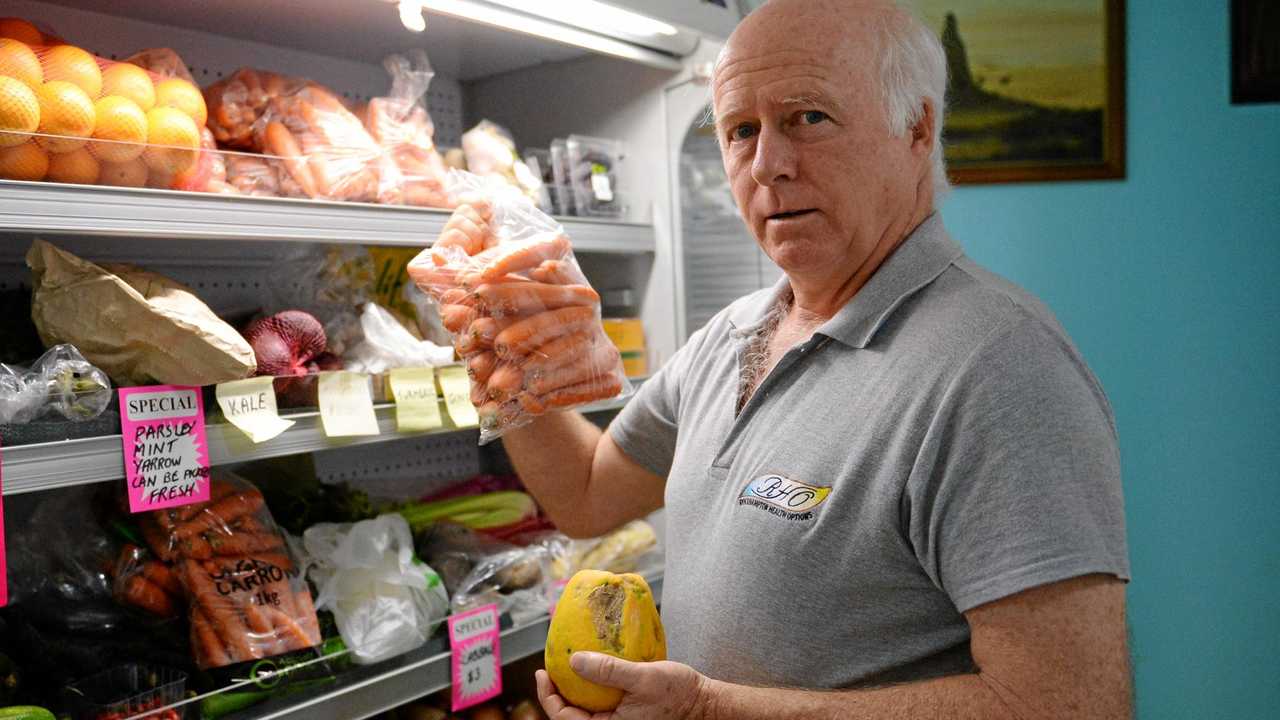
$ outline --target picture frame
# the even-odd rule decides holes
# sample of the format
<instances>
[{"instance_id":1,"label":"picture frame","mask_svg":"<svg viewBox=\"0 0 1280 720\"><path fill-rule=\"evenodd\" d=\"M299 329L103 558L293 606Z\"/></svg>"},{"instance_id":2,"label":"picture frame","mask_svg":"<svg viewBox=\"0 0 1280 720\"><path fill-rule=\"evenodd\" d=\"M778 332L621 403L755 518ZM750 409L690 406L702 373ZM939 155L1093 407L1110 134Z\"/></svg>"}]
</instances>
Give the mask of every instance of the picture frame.
<instances>
[{"instance_id":1,"label":"picture frame","mask_svg":"<svg viewBox=\"0 0 1280 720\"><path fill-rule=\"evenodd\" d=\"M1270 0L1231 0L1231 104L1273 103L1280 102L1280 4Z\"/></svg>"},{"instance_id":2,"label":"picture frame","mask_svg":"<svg viewBox=\"0 0 1280 720\"><path fill-rule=\"evenodd\" d=\"M999 4L983 0L920 0L916 3L925 21L940 34L948 57L949 83L943 135L949 178L957 185L995 183L1122 179L1126 173L1125 124L1125 0L1011 0Z\"/></svg>"}]
</instances>

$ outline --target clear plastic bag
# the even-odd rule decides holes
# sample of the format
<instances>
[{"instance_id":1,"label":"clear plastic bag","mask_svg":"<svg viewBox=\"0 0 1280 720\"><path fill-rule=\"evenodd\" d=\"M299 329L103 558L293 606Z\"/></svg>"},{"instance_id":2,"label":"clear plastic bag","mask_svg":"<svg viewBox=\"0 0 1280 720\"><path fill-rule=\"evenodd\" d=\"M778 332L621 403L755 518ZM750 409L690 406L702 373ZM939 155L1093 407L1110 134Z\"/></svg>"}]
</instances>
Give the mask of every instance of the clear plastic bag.
<instances>
[{"instance_id":1,"label":"clear plastic bag","mask_svg":"<svg viewBox=\"0 0 1280 720\"><path fill-rule=\"evenodd\" d=\"M482 444L549 411L567 409L630 392L618 351L601 328L600 298L582 273L563 228L511 187L457 171L449 175L458 196L475 199L458 207L434 246L413 259L408 268L410 277L439 304L443 324L454 336L454 347L467 364L472 380L472 401L480 410Z\"/></svg>"},{"instance_id":2,"label":"clear plastic bag","mask_svg":"<svg viewBox=\"0 0 1280 720\"><path fill-rule=\"evenodd\" d=\"M424 102L425 94L434 74L424 51L418 50L408 55L390 55L382 62L391 78L391 87L387 96L372 99L359 114L370 135L399 170L400 188L389 189L389 196L383 201L419 206L454 208L457 201L445 190L446 169L441 155L434 145L434 126Z\"/></svg>"},{"instance_id":3,"label":"clear plastic bag","mask_svg":"<svg viewBox=\"0 0 1280 720\"><path fill-rule=\"evenodd\" d=\"M59 344L49 349L28 369L0 364L0 425L27 423L51 412L73 422L94 419L109 405L113 395L110 382L106 374L91 364L71 344Z\"/></svg>"},{"instance_id":4,"label":"clear plastic bag","mask_svg":"<svg viewBox=\"0 0 1280 720\"><path fill-rule=\"evenodd\" d=\"M212 475L210 501L146 513L138 522L149 549L179 577L189 603L190 637L196 664L204 670L288 653L319 645L321 637L311 593L283 534L275 524L259 490L231 473L219 472Z\"/></svg>"},{"instance_id":5,"label":"clear plastic bag","mask_svg":"<svg viewBox=\"0 0 1280 720\"><path fill-rule=\"evenodd\" d=\"M634 572L641 568L646 557L656 548L657 538L652 526L642 520L635 520L601 537L585 539L572 539L558 532L545 534L538 538L533 544L545 549L551 560L551 576L557 580L567 579L580 570L601 570L616 573Z\"/></svg>"},{"instance_id":6,"label":"clear plastic bag","mask_svg":"<svg viewBox=\"0 0 1280 720\"><path fill-rule=\"evenodd\" d=\"M494 539L456 523L440 521L420 532L415 539L418 552L440 572L451 598L451 612L459 613L492 603L497 604L500 613L508 613L518 623L546 612L550 573L550 554L545 546L519 547Z\"/></svg>"},{"instance_id":7,"label":"clear plastic bag","mask_svg":"<svg viewBox=\"0 0 1280 720\"><path fill-rule=\"evenodd\" d=\"M304 543L314 565L309 574L319 588L318 607L332 611L343 641L352 651L357 662L371 664L414 649L425 643L450 610L444 586L435 571L414 556L414 546L406 521L397 514L386 514L374 519L351 524L318 523L304 532Z\"/></svg>"},{"instance_id":8,"label":"clear plastic bag","mask_svg":"<svg viewBox=\"0 0 1280 720\"><path fill-rule=\"evenodd\" d=\"M279 167L274 167L275 193L286 196L366 202L389 201L400 184L399 171L369 135L364 126L330 90L310 81L243 67L235 73L204 90L209 109L209 126L217 140L227 145L264 153L278 158ZM229 176L230 184L244 192L251 174ZM268 194L267 188L252 187L253 194Z\"/></svg>"},{"instance_id":9,"label":"clear plastic bag","mask_svg":"<svg viewBox=\"0 0 1280 720\"><path fill-rule=\"evenodd\" d=\"M441 347L429 341L418 340L407 330L386 310L374 303L366 303L360 316L359 323L364 337L343 355L344 367L349 370L374 374L397 368L421 367L446 365L453 363L453 348L448 346Z\"/></svg>"},{"instance_id":10,"label":"clear plastic bag","mask_svg":"<svg viewBox=\"0 0 1280 720\"><path fill-rule=\"evenodd\" d=\"M517 189L532 201L538 202L542 187L541 177L534 174L518 154L515 141L508 130L488 120L482 121L462 135L461 142L466 161L468 171L478 176L498 178Z\"/></svg>"}]
</instances>

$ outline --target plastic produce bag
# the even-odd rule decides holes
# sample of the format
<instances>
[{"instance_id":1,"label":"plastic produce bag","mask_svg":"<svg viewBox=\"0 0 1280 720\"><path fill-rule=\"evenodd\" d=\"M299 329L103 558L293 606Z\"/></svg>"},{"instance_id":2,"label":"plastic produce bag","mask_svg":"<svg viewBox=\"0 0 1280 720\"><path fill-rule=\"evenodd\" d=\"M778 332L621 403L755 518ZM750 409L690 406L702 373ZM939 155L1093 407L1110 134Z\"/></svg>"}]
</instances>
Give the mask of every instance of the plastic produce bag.
<instances>
[{"instance_id":1,"label":"plastic produce bag","mask_svg":"<svg viewBox=\"0 0 1280 720\"><path fill-rule=\"evenodd\" d=\"M314 564L309 573L319 588L318 607L332 611L342 638L360 664L370 664L410 651L424 644L448 613L449 604L445 589L436 572L415 557L412 539L407 523L399 515L388 514L353 524L316 524L304 532L304 544Z\"/></svg>"},{"instance_id":2,"label":"plastic produce bag","mask_svg":"<svg viewBox=\"0 0 1280 720\"><path fill-rule=\"evenodd\" d=\"M386 310L374 303L367 303L361 313L359 323L364 337L344 355L344 367L349 370L374 374L397 368L439 366L452 364L454 349L449 346L441 347L429 341L418 340Z\"/></svg>"},{"instance_id":3,"label":"plastic produce bag","mask_svg":"<svg viewBox=\"0 0 1280 720\"><path fill-rule=\"evenodd\" d=\"M192 647L198 667L208 669L283 654L312 647L322 641L309 587L256 487L230 473L221 472L213 475L210 501L146 513L138 522L149 549L180 578L188 603Z\"/></svg>"},{"instance_id":4,"label":"plastic produce bag","mask_svg":"<svg viewBox=\"0 0 1280 720\"><path fill-rule=\"evenodd\" d=\"M220 319L186 287L160 275L125 265L96 265L39 239L35 241L25 257L33 273L32 318L46 347L70 342L92 363L121 385L142 385L153 381L178 385L207 385L249 377L257 366L254 352L242 336Z\"/></svg>"},{"instance_id":5,"label":"plastic produce bag","mask_svg":"<svg viewBox=\"0 0 1280 720\"><path fill-rule=\"evenodd\" d=\"M497 604L500 612L508 612L517 623L546 612L550 573L550 556L545 546L518 547L486 536L457 523L443 521L435 523L418 533L415 539L418 552L440 572L451 598L451 612L459 613L491 603Z\"/></svg>"},{"instance_id":6,"label":"plastic produce bag","mask_svg":"<svg viewBox=\"0 0 1280 720\"><path fill-rule=\"evenodd\" d=\"M456 207L456 201L445 189L446 169L442 158L434 143L434 127L424 102L424 96L434 75L425 52L418 50L408 56L390 55L382 63L391 77L391 87L387 96L372 99L359 114L368 132L399 170L401 186L389 197L382 200L410 205L449 208Z\"/></svg>"},{"instance_id":7,"label":"plastic produce bag","mask_svg":"<svg viewBox=\"0 0 1280 720\"><path fill-rule=\"evenodd\" d=\"M601 537L586 539L572 539L558 532L544 535L533 544L545 548L551 558L551 574L554 579L567 579L580 570L602 570L615 573L635 572L640 566L643 558L656 547L656 535L652 527L644 520L635 520Z\"/></svg>"},{"instance_id":8,"label":"plastic produce bag","mask_svg":"<svg viewBox=\"0 0 1280 720\"><path fill-rule=\"evenodd\" d=\"M450 176L458 196L485 198L458 207L435 245L409 263L409 276L438 302L443 323L454 335L454 347L467 363L472 382L472 400L480 409L482 444L546 412L571 408L631 391L618 352L602 330L599 297L582 274L562 227L509 187L457 171Z\"/></svg>"},{"instance_id":9,"label":"plastic produce bag","mask_svg":"<svg viewBox=\"0 0 1280 720\"><path fill-rule=\"evenodd\" d=\"M8 179L173 188L190 181L189 174L196 170L202 157L200 131L206 120L206 107L199 89L185 78L160 76L130 62L115 62L97 57L80 47L27 37L31 44L15 38L0 38L0 56L5 58L0 74L0 92L6 111L6 130L14 131L0 138L0 175Z\"/></svg>"},{"instance_id":10,"label":"plastic produce bag","mask_svg":"<svg viewBox=\"0 0 1280 720\"><path fill-rule=\"evenodd\" d=\"M224 144L271 155L266 164L274 173L274 190L282 195L320 199L372 202L376 200L393 201L400 184L398 168L370 136L358 118L349 111L331 91L311 81L243 67L204 91L210 111L209 125L216 139ZM246 174L229 175L229 182L244 193Z\"/></svg>"},{"instance_id":11,"label":"plastic produce bag","mask_svg":"<svg viewBox=\"0 0 1280 720\"><path fill-rule=\"evenodd\" d=\"M504 128L488 120L482 120L477 126L463 134L461 141L468 171L478 176L499 178L517 189L535 203L539 200L542 188L542 178L533 172L520 157L510 133Z\"/></svg>"},{"instance_id":12,"label":"plastic produce bag","mask_svg":"<svg viewBox=\"0 0 1280 720\"><path fill-rule=\"evenodd\" d=\"M28 369L0 364L0 425L25 423L51 412L71 421L83 421L97 417L110 403L113 395L110 382L105 373L88 362L72 345L60 344L49 349Z\"/></svg>"}]
</instances>

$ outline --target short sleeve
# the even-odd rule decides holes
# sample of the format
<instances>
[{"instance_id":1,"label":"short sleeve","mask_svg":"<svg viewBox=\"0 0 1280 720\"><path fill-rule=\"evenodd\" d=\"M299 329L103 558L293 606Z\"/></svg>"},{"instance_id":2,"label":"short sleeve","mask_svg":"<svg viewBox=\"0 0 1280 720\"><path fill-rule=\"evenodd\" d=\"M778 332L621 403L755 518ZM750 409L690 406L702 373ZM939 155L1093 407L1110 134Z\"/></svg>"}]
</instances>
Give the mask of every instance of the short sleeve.
<instances>
[{"instance_id":1,"label":"short sleeve","mask_svg":"<svg viewBox=\"0 0 1280 720\"><path fill-rule=\"evenodd\" d=\"M702 345L708 327L704 327L693 334L690 338L660 370L642 384L635 395L612 422L608 430L613 440L624 453L651 472L664 478L669 474L675 454L681 398L681 383L688 373L698 348Z\"/></svg>"},{"instance_id":2,"label":"short sleeve","mask_svg":"<svg viewBox=\"0 0 1280 720\"><path fill-rule=\"evenodd\" d=\"M1129 576L1118 448L1112 412L1099 383L1065 335L1024 311L1016 309L978 345L949 384L928 428L903 498L909 538L924 569L961 612L1030 588L1091 573L1107 573L1128 581Z\"/></svg>"}]
</instances>

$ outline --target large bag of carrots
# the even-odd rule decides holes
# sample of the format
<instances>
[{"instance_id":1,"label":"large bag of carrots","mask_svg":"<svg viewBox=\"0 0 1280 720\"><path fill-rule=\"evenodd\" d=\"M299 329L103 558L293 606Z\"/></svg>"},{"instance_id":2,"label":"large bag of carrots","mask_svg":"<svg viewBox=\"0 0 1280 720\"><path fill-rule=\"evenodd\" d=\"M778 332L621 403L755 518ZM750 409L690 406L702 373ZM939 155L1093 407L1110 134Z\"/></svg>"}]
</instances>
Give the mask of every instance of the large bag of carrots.
<instances>
[{"instance_id":1,"label":"large bag of carrots","mask_svg":"<svg viewBox=\"0 0 1280 720\"><path fill-rule=\"evenodd\" d=\"M141 577L175 600L175 584L160 581L172 574L181 585L181 594L186 600L191 629L191 642L197 665L204 670L283 654L320 645L321 637L311 592L282 534L274 522L258 488L228 473L216 473L212 479L210 501L146 513L139 521L147 545L161 565L140 564ZM117 582L135 594L147 590L143 582L117 578ZM154 613L162 615L163 603L157 596Z\"/></svg>"},{"instance_id":2,"label":"large bag of carrots","mask_svg":"<svg viewBox=\"0 0 1280 720\"><path fill-rule=\"evenodd\" d=\"M393 201L401 186L399 169L371 137L360 120L345 107L334 92L312 81L248 68L243 68L203 90L209 113L208 124L219 143L272 156L266 162L274 174L260 187L244 188L244 175L230 182L236 189L253 194L275 191L285 195L321 199L367 202Z\"/></svg>"},{"instance_id":3,"label":"large bag of carrots","mask_svg":"<svg viewBox=\"0 0 1280 720\"><path fill-rule=\"evenodd\" d=\"M438 304L444 327L453 334L454 347L467 366L472 383L471 401L479 408L482 445L542 414L615 397L630 392L618 352L602 329L600 298L583 275L564 229L514 188L459 171L450 171L450 191L463 200L446 225L436 243L408 264L409 277Z\"/></svg>"}]
</instances>

